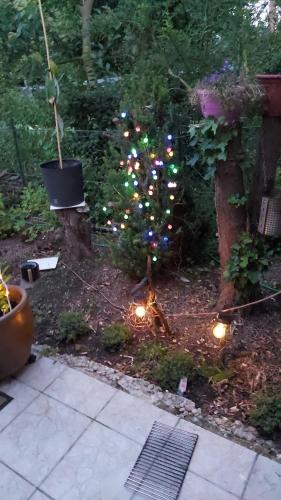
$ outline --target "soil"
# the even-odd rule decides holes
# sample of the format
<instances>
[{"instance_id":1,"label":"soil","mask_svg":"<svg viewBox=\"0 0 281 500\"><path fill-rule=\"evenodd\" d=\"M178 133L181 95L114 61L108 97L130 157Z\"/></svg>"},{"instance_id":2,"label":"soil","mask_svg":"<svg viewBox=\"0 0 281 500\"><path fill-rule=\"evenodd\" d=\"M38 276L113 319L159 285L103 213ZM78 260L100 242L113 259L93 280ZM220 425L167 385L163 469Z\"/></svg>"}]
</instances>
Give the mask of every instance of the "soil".
<instances>
[{"instance_id":1,"label":"soil","mask_svg":"<svg viewBox=\"0 0 281 500\"><path fill-rule=\"evenodd\" d=\"M201 379L187 390L187 397L195 401L205 414L212 414L247 421L251 404L251 395L258 390L271 388L280 389L281 373L280 361L281 357L281 301L276 299L257 306L244 316L236 315L233 322L233 331L224 345L211 335L211 317L195 318L185 317L185 313L212 311L218 296L218 269L195 268L163 273L156 282L157 300L168 318L172 333L169 337L161 327L156 333L151 327L137 328L132 327L133 340L125 349L117 353L106 353L99 348L99 336L104 326L120 321L129 320L121 308L128 312L131 300L131 290L137 284L122 272L111 265L110 254L106 237L102 237L97 243L97 249L92 260L86 260L79 263L70 261L68 256L61 252L58 266L56 270L41 272L41 276L29 293L36 322L36 343L46 344L62 353L69 353L83 355L134 376L145 377L152 380L147 365L135 362L136 353L144 341L160 340L170 348L192 353L197 364L204 359L210 364L224 364L233 371L233 376L215 385ZM19 266L25 259L57 254L60 249L55 234L50 238L44 237L34 243L24 243L15 237L1 242L0 261L10 263L15 283L19 283L20 277ZM59 344L56 339L58 315L66 311L80 312L89 325L89 333L80 338L76 343ZM281 269L280 262L276 262L272 267L267 279L270 284L280 289L281 283ZM78 274L85 282L78 278L72 271ZM265 294L272 293L266 289Z\"/></svg>"}]
</instances>

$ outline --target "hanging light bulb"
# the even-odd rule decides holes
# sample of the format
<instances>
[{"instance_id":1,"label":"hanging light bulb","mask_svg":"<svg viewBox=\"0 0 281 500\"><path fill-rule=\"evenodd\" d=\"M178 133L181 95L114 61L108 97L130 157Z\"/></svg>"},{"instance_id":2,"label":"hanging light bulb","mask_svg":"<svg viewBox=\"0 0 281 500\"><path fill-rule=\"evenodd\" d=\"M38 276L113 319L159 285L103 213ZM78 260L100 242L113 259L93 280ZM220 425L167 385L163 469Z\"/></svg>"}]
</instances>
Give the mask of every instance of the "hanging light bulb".
<instances>
[{"instance_id":1,"label":"hanging light bulb","mask_svg":"<svg viewBox=\"0 0 281 500\"><path fill-rule=\"evenodd\" d=\"M214 337L220 340L223 340L226 336L228 332L231 323L230 319L226 317L221 314L219 314L216 320L213 324L212 328L212 332Z\"/></svg>"},{"instance_id":2,"label":"hanging light bulb","mask_svg":"<svg viewBox=\"0 0 281 500\"><path fill-rule=\"evenodd\" d=\"M138 305L137 307L136 305L135 312L136 316L141 319L145 317L146 313L146 308L144 306L140 305Z\"/></svg>"},{"instance_id":3,"label":"hanging light bulb","mask_svg":"<svg viewBox=\"0 0 281 500\"><path fill-rule=\"evenodd\" d=\"M175 196L174 195L170 195L170 200L172 200L172 202L175 198Z\"/></svg>"}]
</instances>

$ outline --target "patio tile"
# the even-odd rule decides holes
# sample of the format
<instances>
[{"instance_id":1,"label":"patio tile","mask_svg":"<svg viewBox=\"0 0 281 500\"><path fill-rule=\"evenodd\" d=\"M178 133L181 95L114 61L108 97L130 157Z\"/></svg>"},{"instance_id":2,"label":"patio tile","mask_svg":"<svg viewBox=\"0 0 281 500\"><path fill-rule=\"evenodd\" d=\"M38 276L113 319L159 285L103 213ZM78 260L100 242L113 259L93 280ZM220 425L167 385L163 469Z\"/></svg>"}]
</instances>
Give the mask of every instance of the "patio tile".
<instances>
[{"instance_id":1,"label":"patio tile","mask_svg":"<svg viewBox=\"0 0 281 500\"><path fill-rule=\"evenodd\" d=\"M281 464L280 464L262 456L258 456L256 463L251 474L247 488L243 498L246 500L280 500L281 496Z\"/></svg>"},{"instance_id":2,"label":"patio tile","mask_svg":"<svg viewBox=\"0 0 281 500\"><path fill-rule=\"evenodd\" d=\"M4 465L0 463L0 500L25 500L29 499L34 487Z\"/></svg>"},{"instance_id":3,"label":"patio tile","mask_svg":"<svg viewBox=\"0 0 281 500\"><path fill-rule=\"evenodd\" d=\"M155 420L173 426L177 425L178 418L171 414L152 405L146 401L127 394L123 392L119 391L112 399L102 412L98 415L97 420L101 422L109 427L142 444L144 443L148 435Z\"/></svg>"},{"instance_id":4,"label":"patio tile","mask_svg":"<svg viewBox=\"0 0 281 500\"><path fill-rule=\"evenodd\" d=\"M23 409L29 405L34 398L38 396L38 392L16 380L10 379L0 384L0 390L6 394L14 398L11 402L0 411L0 431L16 417Z\"/></svg>"},{"instance_id":5,"label":"patio tile","mask_svg":"<svg viewBox=\"0 0 281 500\"><path fill-rule=\"evenodd\" d=\"M184 420L180 420L178 427L184 430L197 433L199 437L189 468L190 472L193 472L217 485L221 488L235 495L240 496L247 480L256 455L254 452L233 442Z\"/></svg>"},{"instance_id":6,"label":"patio tile","mask_svg":"<svg viewBox=\"0 0 281 500\"><path fill-rule=\"evenodd\" d=\"M16 471L35 485L39 485L40 483L86 428L90 420L86 417L44 395L40 395L0 434L0 459Z\"/></svg>"},{"instance_id":7,"label":"patio tile","mask_svg":"<svg viewBox=\"0 0 281 500\"><path fill-rule=\"evenodd\" d=\"M93 422L83 435L76 443L41 486L40 488L56 500L126 500L131 498L132 493L123 486L141 450L141 446L135 443L115 432L95 422Z\"/></svg>"},{"instance_id":8,"label":"patio tile","mask_svg":"<svg viewBox=\"0 0 281 500\"><path fill-rule=\"evenodd\" d=\"M237 497L219 488L212 484L208 481L188 471L180 493L179 500L184 500L188 499L193 500L236 500Z\"/></svg>"},{"instance_id":9,"label":"patio tile","mask_svg":"<svg viewBox=\"0 0 281 500\"><path fill-rule=\"evenodd\" d=\"M47 388L45 392L56 399L87 415L92 418L95 418L98 413L103 409L105 405L111 398L115 394L116 390L110 386L99 381L81 372L67 367L52 384Z\"/></svg>"},{"instance_id":10,"label":"patio tile","mask_svg":"<svg viewBox=\"0 0 281 500\"><path fill-rule=\"evenodd\" d=\"M65 365L64 365L49 358L43 357L36 361L32 364L27 366L16 375L17 379L31 387L38 390L43 391L49 385L53 382L56 377L66 369Z\"/></svg>"},{"instance_id":11,"label":"patio tile","mask_svg":"<svg viewBox=\"0 0 281 500\"><path fill-rule=\"evenodd\" d=\"M52 498L50 497L45 495L45 494L38 490L36 490L34 494L31 496L30 500L49 500Z\"/></svg>"}]
</instances>

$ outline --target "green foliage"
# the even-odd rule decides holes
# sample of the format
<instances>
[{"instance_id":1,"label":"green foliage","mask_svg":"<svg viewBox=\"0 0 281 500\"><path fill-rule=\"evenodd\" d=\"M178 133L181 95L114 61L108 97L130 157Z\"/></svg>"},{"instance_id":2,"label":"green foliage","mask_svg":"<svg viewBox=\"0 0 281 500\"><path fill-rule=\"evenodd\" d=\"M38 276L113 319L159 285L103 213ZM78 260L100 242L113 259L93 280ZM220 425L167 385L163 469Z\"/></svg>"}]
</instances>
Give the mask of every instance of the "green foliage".
<instances>
[{"instance_id":1,"label":"green foliage","mask_svg":"<svg viewBox=\"0 0 281 500\"><path fill-rule=\"evenodd\" d=\"M175 392L182 377L188 377L188 383L192 382L196 375L196 371L193 358L191 354L180 351L175 351L167 354L166 356L159 360L158 366L151 372L155 380L160 386L163 390L169 390Z\"/></svg>"},{"instance_id":2,"label":"green foliage","mask_svg":"<svg viewBox=\"0 0 281 500\"><path fill-rule=\"evenodd\" d=\"M191 150L187 164L192 167L198 166L199 165L206 169L205 178L208 179L214 175L217 162L226 160L227 156L227 147L232 138L237 134L237 130L234 128L226 128L221 126L223 123L223 119L217 120L208 118L189 126L190 146Z\"/></svg>"},{"instance_id":3,"label":"green foliage","mask_svg":"<svg viewBox=\"0 0 281 500\"><path fill-rule=\"evenodd\" d=\"M243 233L239 241L232 246L232 253L223 277L227 281L232 281L241 298L248 299L256 295L260 290L260 286L263 279L263 273L268 269L272 252L261 237L255 237L245 233Z\"/></svg>"},{"instance_id":4,"label":"green foliage","mask_svg":"<svg viewBox=\"0 0 281 500\"><path fill-rule=\"evenodd\" d=\"M246 205L247 201L247 197L246 196L242 196L239 194L234 194L228 198L228 202L229 204L234 206L237 208L241 207Z\"/></svg>"},{"instance_id":5,"label":"green foliage","mask_svg":"<svg viewBox=\"0 0 281 500\"><path fill-rule=\"evenodd\" d=\"M53 230L58 226L58 221L54 213L50 211L48 198L46 192L41 185L33 186L31 183L23 189L19 205L13 209L13 207L8 211L8 215L12 228L13 232L22 234L29 242L35 239L42 233Z\"/></svg>"},{"instance_id":6,"label":"green foliage","mask_svg":"<svg viewBox=\"0 0 281 500\"><path fill-rule=\"evenodd\" d=\"M8 266L4 266L0 267L0 273L2 278L0 281L0 316L5 314L10 311L9 310L9 305L7 300L6 289L6 288L3 283L3 280L6 285L10 278L10 276L8 273Z\"/></svg>"},{"instance_id":7,"label":"green foliage","mask_svg":"<svg viewBox=\"0 0 281 500\"><path fill-rule=\"evenodd\" d=\"M59 315L58 320L56 335L56 340L59 342L67 342L65 343L75 342L89 330L88 326L83 318L81 314L73 312L64 312Z\"/></svg>"},{"instance_id":8,"label":"green foliage","mask_svg":"<svg viewBox=\"0 0 281 500\"><path fill-rule=\"evenodd\" d=\"M198 369L198 371L199 375L208 380L208 382L214 385L219 383L223 381L224 380L228 380L234 376L234 371L224 366L212 366L208 365L204 362Z\"/></svg>"},{"instance_id":9,"label":"green foliage","mask_svg":"<svg viewBox=\"0 0 281 500\"><path fill-rule=\"evenodd\" d=\"M154 366L162 359L167 355L168 348L161 343L156 341L150 341L152 342L143 343L139 349L136 355L136 362L143 362L152 367Z\"/></svg>"},{"instance_id":10,"label":"green foliage","mask_svg":"<svg viewBox=\"0 0 281 500\"><path fill-rule=\"evenodd\" d=\"M120 323L115 323L105 328L101 334L101 344L104 349L109 352L116 352L122 349L132 338L132 334L130 330L127 325Z\"/></svg>"},{"instance_id":11,"label":"green foliage","mask_svg":"<svg viewBox=\"0 0 281 500\"><path fill-rule=\"evenodd\" d=\"M269 393L258 393L253 396L253 400L255 407L250 413L250 419L253 425L254 425L264 433L268 435L281 430L281 396L280 392L273 392Z\"/></svg>"},{"instance_id":12,"label":"green foliage","mask_svg":"<svg viewBox=\"0 0 281 500\"><path fill-rule=\"evenodd\" d=\"M5 207L3 197L3 196L0 192L0 239L3 239L10 235L12 231L12 226L10 217L8 213L8 211Z\"/></svg>"}]
</instances>

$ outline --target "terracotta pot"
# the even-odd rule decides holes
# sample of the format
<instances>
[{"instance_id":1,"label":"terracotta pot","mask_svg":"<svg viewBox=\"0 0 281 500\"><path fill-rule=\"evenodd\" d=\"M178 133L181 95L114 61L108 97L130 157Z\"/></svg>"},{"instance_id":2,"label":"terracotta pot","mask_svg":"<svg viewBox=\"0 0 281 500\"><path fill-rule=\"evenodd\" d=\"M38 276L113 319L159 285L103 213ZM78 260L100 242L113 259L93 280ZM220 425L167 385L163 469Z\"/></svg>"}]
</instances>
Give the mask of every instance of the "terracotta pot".
<instances>
[{"instance_id":1,"label":"terracotta pot","mask_svg":"<svg viewBox=\"0 0 281 500\"><path fill-rule=\"evenodd\" d=\"M10 285L9 291L11 303L17 304L10 312L0 317L0 379L13 374L25 365L30 355L33 336L33 318L31 308L28 302L26 292L18 286Z\"/></svg>"},{"instance_id":2,"label":"terracotta pot","mask_svg":"<svg viewBox=\"0 0 281 500\"><path fill-rule=\"evenodd\" d=\"M224 109L223 105L219 97L210 90L204 89L200 90L200 88L197 93L199 99L201 111L204 117L206 118L210 117L218 119L223 117L228 124L232 124L238 122L240 118L241 114L241 107L237 106L236 108L232 109Z\"/></svg>"},{"instance_id":3,"label":"terracotta pot","mask_svg":"<svg viewBox=\"0 0 281 500\"><path fill-rule=\"evenodd\" d=\"M281 115L281 74L260 74L256 76L258 82L263 88L265 92L265 103L263 113L265 116L280 117Z\"/></svg>"}]
</instances>

